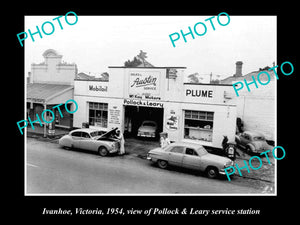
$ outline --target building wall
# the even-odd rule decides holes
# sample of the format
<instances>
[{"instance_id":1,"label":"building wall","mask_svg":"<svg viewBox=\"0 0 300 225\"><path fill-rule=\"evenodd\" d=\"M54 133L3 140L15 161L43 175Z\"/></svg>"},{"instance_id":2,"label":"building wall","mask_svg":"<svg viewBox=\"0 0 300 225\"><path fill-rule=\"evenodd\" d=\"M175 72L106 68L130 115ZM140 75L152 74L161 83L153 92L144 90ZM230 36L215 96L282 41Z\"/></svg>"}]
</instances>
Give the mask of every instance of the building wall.
<instances>
[{"instance_id":1,"label":"building wall","mask_svg":"<svg viewBox=\"0 0 300 225\"><path fill-rule=\"evenodd\" d=\"M124 129L124 114L123 99L113 98L98 97L88 96L76 96L75 94L74 99L78 105L78 110L77 112L73 114L73 126L78 128L82 128L82 123L84 123L89 121L89 102L106 103L108 104L108 120L107 127L102 127L90 126L90 128L95 128L105 130L110 130L113 128L117 127L122 130Z\"/></svg>"},{"instance_id":2,"label":"building wall","mask_svg":"<svg viewBox=\"0 0 300 225\"><path fill-rule=\"evenodd\" d=\"M243 120L244 126L244 130L251 130L260 132L264 134L268 140L272 140L275 141L276 125L276 84L277 80L273 71L266 71L270 76L270 82L266 85L261 85L257 80L257 76L260 71L255 71L250 73L243 76L237 77L230 77L222 81L222 83L232 84L238 82L243 82L244 88L238 91L239 96L234 95L236 100L237 106L237 117L239 117ZM267 83L268 79L267 75L261 75L260 78L261 82ZM255 77L258 88L256 88L255 84L250 84L253 80L252 76ZM243 79L246 79L249 86L250 92L248 91Z\"/></svg>"},{"instance_id":3,"label":"building wall","mask_svg":"<svg viewBox=\"0 0 300 225\"><path fill-rule=\"evenodd\" d=\"M37 83L45 83L62 84L73 85L75 77L77 72L77 68L76 64L70 64L62 62L62 55L57 54L56 50L49 49L44 52L43 57L44 55L44 62L37 64L33 63L31 66L31 75L30 82Z\"/></svg>"},{"instance_id":4,"label":"building wall","mask_svg":"<svg viewBox=\"0 0 300 225\"><path fill-rule=\"evenodd\" d=\"M250 86L252 92L248 92L247 89L239 91L239 97L236 97L237 103L237 117L239 117L243 120L244 124L244 130L251 130L260 132L264 134L268 140L275 140L276 122L276 100L275 96L276 90L276 80L271 80L269 84L265 86L259 86L256 89L254 85Z\"/></svg>"},{"instance_id":5,"label":"building wall","mask_svg":"<svg viewBox=\"0 0 300 225\"><path fill-rule=\"evenodd\" d=\"M114 79L117 75L118 82L123 81L120 85L124 85L124 97L134 99L145 99L146 95L151 97L160 98L160 100L165 100L166 80L166 69L162 68L124 68L110 68L110 73ZM145 86L139 85L136 81L142 82L146 79L150 80L149 81L149 85ZM145 90L147 88L154 88L150 89ZM124 73L120 72L124 70ZM119 72L116 71L119 70ZM122 79L123 76L123 80Z\"/></svg>"},{"instance_id":6,"label":"building wall","mask_svg":"<svg viewBox=\"0 0 300 225\"><path fill-rule=\"evenodd\" d=\"M104 130L109 130L115 127L119 127L122 131L124 129L122 121L124 116L123 97L123 88L122 79L117 79L118 75L121 75L116 73L115 76L110 76L110 82L94 81L74 80L74 99L78 105L78 111L74 115L73 127L82 127L82 122L88 122L89 118L89 102L106 103L108 104L108 119L107 127L100 127ZM90 127L93 128L93 126Z\"/></svg>"},{"instance_id":7,"label":"building wall","mask_svg":"<svg viewBox=\"0 0 300 225\"><path fill-rule=\"evenodd\" d=\"M236 128L236 104L233 95L233 90L231 85L209 85L199 84L195 85L183 83L183 69L178 69L177 76L167 80L167 72L166 68L110 68L109 77L109 82L74 80L74 98L78 105L78 110L74 115L74 127L82 127L82 122L88 122L89 106L89 102L108 103L108 122L107 127L100 129L109 130L117 126L124 132L125 114L125 105L149 107L148 103L157 103L162 105L157 107L163 107L163 131L168 133L171 141L179 141L184 139L184 130L185 110L214 112L214 118L212 132L213 136L210 142L197 140L196 142L205 145L216 147L220 147L223 139L223 135L227 135L230 141L233 141ZM176 123L171 126L169 122L171 117L176 118ZM199 96L195 93L200 90L206 93ZM136 85L143 80L145 85ZM194 96L186 93L193 91ZM196 140L185 139L185 141L194 141ZM149 87L145 89L142 87Z\"/></svg>"}]
</instances>

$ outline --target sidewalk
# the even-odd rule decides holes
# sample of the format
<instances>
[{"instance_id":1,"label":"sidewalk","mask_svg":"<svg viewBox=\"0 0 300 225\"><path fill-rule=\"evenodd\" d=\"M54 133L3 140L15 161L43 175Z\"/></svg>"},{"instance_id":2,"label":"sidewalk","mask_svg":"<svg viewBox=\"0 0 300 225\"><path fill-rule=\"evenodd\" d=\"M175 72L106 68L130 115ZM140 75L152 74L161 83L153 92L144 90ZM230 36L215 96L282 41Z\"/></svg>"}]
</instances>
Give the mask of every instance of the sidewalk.
<instances>
[{"instance_id":1,"label":"sidewalk","mask_svg":"<svg viewBox=\"0 0 300 225\"><path fill-rule=\"evenodd\" d=\"M239 157L238 155L234 163L235 168L237 163L239 167L240 168L244 166L245 166L244 160L245 160L250 170L250 173L248 173L247 168L245 168L241 170L242 176L242 178L246 178L260 180L268 182L273 182L274 184L275 172L275 160L271 152L268 153L268 157L271 163L272 164L269 164L267 158L264 156L259 156L262 161L262 165L261 168L259 168L260 164L258 160L254 158L251 162L251 163L254 168L258 168L260 169L254 170L249 166L249 160L252 156L245 153L243 150L237 149L237 150L240 155ZM238 170L236 169L235 175L239 177L241 177L239 174Z\"/></svg>"},{"instance_id":2,"label":"sidewalk","mask_svg":"<svg viewBox=\"0 0 300 225\"><path fill-rule=\"evenodd\" d=\"M40 137L44 138L44 127L38 126L33 127L35 128L34 131L31 127L27 127L25 128L26 130L27 137L31 137L35 138L36 137ZM56 126L54 135L49 135L48 132L48 128L46 128L46 132L47 137L45 138L53 139L57 139L63 136L64 135L69 133L69 129L65 128L59 128L57 127Z\"/></svg>"}]
</instances>

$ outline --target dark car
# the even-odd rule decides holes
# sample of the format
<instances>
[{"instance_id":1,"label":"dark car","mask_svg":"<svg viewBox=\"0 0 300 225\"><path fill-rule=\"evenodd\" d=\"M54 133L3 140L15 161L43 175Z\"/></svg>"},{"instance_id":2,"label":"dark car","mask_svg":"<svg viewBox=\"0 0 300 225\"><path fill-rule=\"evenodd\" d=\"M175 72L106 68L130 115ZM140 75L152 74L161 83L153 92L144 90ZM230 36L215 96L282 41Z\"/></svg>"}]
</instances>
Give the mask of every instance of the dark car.
<instances>
[{"instance_id":1,"label":"dark car","mask_svg":"<svg viewBox=\"0 0 300 225\"><path fill-rule=\"evenodd\" d=\"M272 148L266 141L264 135L258 132L252 131L243 131L245 132L241 133L235 137L236 144L240 147L244 148L245 149L247 153L261 153L267 150Z\"/></svg>"}]
</instances>

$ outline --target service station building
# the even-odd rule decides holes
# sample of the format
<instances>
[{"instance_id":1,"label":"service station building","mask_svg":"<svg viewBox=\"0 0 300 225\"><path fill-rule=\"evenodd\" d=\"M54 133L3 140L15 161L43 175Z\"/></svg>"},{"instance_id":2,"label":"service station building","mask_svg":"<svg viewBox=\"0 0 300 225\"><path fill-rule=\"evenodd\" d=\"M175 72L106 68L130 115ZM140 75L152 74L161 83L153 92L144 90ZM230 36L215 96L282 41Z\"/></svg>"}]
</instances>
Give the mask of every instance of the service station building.
<instances>
[{"instance_id":1,"label":"service station building","mask_svg":"<svg viewBox=\"0 0 300 225\"><path fill-rule=\"evenodd\" d=\"M156 121L158 132L167 132L170 141L182 141L193 142L212 147L221 148L224 134L228 137L229 141L234 141L236 129L236 105L232 85L222 84L210 84L184 83L184 75L185 67L137 67L109 66L109 77L108 81L75 79L74 84L74 99L78 105L78 110L73 116L73 127L81 128L84 124L88 124L90 128L108 130L117 127L125 133L135 136L139 127L143 121L147 120Z\"/></svg>"}]
</instances>

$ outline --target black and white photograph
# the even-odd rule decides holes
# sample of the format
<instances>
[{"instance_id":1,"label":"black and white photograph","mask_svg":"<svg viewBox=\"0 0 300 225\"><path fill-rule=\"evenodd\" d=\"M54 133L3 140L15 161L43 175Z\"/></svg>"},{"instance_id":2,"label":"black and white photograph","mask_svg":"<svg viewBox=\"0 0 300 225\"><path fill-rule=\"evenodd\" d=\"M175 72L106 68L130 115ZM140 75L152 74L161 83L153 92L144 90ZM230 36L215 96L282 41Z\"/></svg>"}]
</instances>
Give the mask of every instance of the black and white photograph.
<instances>
[{"instance_id":1,"label":"black and white photograph","mask_svg":"<svg viewBox=\"0 0 300 225\"><path fill-rule=\"evenodd\" d=\"M25 29L28 33L26 39L20 35L20 44L25 43L26 103L26 121L17 124L26 137L25 193L29 195L84 195L88 194L111 195L133 194L144 195L152 194L167 195L276 195L276 154L272 150L276 145L276 48L276 16L231 16L224 11L216 15L194 16L81 16L72 11L60 16L25 16Z\"/></svg>"},{"instance_id":2,"label":"black and white photograph","mask_svg":"<svg viewBox=\"0 0 300 225\"><path fill-rule=\"evenodd\" d=\"M282 203L296 186L297 176L297 147L292 146L296 142L297 127L296 104L297 100L296 75L296 54L290 53L294 47L293 15L289 18L285 8L260 8L249 12L240 5L240 10L219 7L213 10L186 11L171 10L164 12L159 8L157 12L109 9L89 10L74 7L44 10L37 10L26 7L18 17L15 32L17 83L17 109L14 123L17 139L16 163L18 172L15 196L26 218L38 216L41 220L61 217L79 219L94 218L100 221L105 216L121 218L164 218L189 216L198 219L226 217L230 219L267 217L271 215L287 215L290 209L289 202Z\"/></svg>"}]
</instances>

